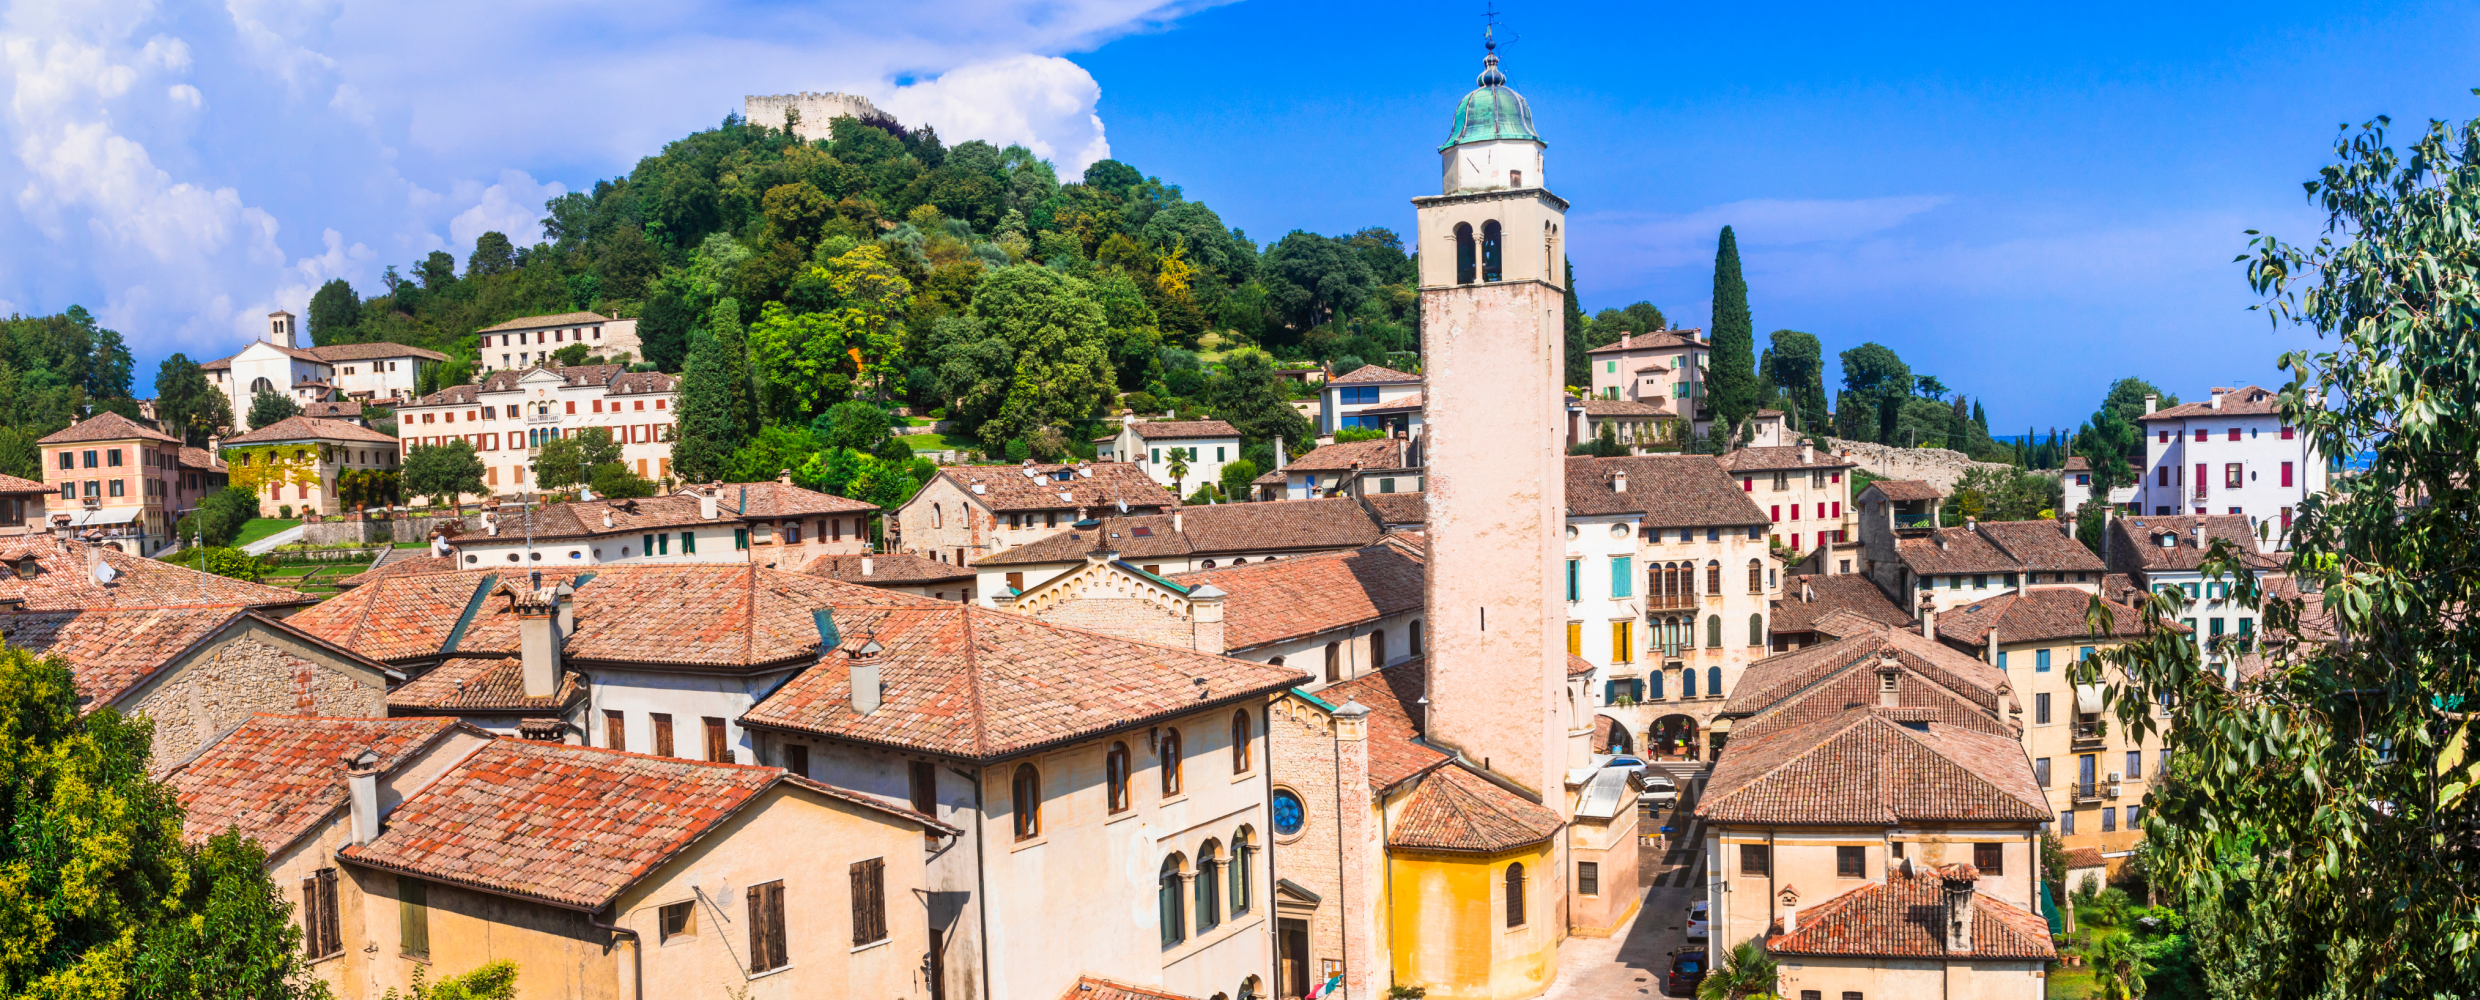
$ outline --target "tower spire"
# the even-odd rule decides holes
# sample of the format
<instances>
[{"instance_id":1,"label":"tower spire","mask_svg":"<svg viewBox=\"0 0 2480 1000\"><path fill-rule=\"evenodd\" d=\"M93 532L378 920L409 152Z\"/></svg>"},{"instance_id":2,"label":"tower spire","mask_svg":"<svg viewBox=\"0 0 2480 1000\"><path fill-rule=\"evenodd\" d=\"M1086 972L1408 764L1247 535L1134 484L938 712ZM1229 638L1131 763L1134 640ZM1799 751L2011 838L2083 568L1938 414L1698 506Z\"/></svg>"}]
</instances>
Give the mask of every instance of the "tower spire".
<instances>
[{"instance_id":1,"label":"tower spire","mask_svg":"<svg viewBox=\"0 0 2480 1000\"><path fill-rule=\"evenodd\" d=\"M1485 4L1485 23L1484 42L1485 52L1483 72L1476 79L1476 87L1487 87L1504 86L1507 82L1505 75L1498 67L1499 59L1495 51L1498 45L1495 35L1497 13L1493 1Z\"/></svg>"}]
</instances>

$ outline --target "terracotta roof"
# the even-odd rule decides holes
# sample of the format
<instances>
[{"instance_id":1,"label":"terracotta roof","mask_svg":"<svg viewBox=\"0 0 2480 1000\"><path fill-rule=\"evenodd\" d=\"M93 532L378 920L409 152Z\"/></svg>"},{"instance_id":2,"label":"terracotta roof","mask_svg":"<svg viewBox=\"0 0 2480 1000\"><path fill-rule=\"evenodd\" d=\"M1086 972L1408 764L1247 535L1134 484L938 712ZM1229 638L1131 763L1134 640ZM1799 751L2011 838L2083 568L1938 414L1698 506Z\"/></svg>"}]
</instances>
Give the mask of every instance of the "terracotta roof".
<instances>
[{"instance_id":1,"label":"terracotta roof","mask_svg":"<svg viewBox=\"0 0 2480 1000\"><path fill-rule=\"evenodd\" d=\"M1870 483L1864 493L1872 489L1886 499L1896 501L1918 501L1942 499L1945 495L1927 482L1916 480L1898 480L1882 479Z\"/></svg>"},{"instance_id":2,"label":"terracotta roof","mask_svg":"<svg viewBox=\"0 0 2480 1000\"><path fill-rule=\"evenodd\" d=\"M477 331L483 333L522 330L561 326L592 325L616 321L611 317L592 312L580 311L515 318Z\"/></svg>"},{"instance_id":3,"label":"terracotta roof","mask_svg":"<svg viewBox=\"0 0 2480 1000\"><path fill-rule=\"evenodd\" d=\"M1676 416L1667 407L1638 401L1587 398L1579 401L1579 406L1588 417L1658 416Z\"/></svg>"},{"instance_id":4,"label":"terracotta roof","mask_svg":"<svg viewBox=\"0 0 2480 1000\"><path fill-rule=\"evenodd\" d=\"M0 494L51 493L53 488L42 482L30 480L4 474L0 474Z\"/></svg>"},{"instance_id":5,"label":"terracotta roof","mask_svg":"<svg viewBox=\"0 0 2480 1000\"><path fill-rule=\"evenodd\" d=\"M2098 848L2076 848L2066 852L2066 868L2070 870L2086 868L2098 868L2106 866L2106 858Z\"/></svg>"},{"instance_id":6,"label":"terracotta roof","mask_svg":"<svg viewBox=\"0 0 2480 1000\"><path fill-rule=\"evenodd\" d=\"M1795 633L1811 631L1811 624L1829 612L1841 610L1894 627L1907 628L1914 624L1913 616L1887 598L1868 577L1857 574L1810 574L1784 577L1781 598L1771 601L1770 628L1777 633Z\"/></svg>"},{"instance_id":7,"label":"terracotta roof","mask_svg":"<svg viewBox=\"0 0 2480 1000\"><path fill-rule=\"evenodd\" d=\"M910 585L974 579L976 574L972 568L950 564L909 553L886 553L873 555L822 555L812 560L801 572L809 575L880 587ZM870 573L864 574L862 565L864 559L871 560Z\"/></svg>"},{"instance_id":8,"label":"terracotta roof","mask_svg":"<svg viewBox=\"0 0 2480 1000\"><path fill-rule=\"evenodd\" d=\"M1737 526L1771 523L1767 515L1721 467L1711 455L1652 455L1609 458L1569 457L1566 461L1566 500L1570 516L1639 514L1645 528ZM1623 472L1627 475L1627 492L1614 491L1615 474Z\"/></svg>"},{"instance_id":9,"label":"terracotta roof","mask_svg":"<svg viewBox=\"0 0 2480 1000\"><path fill-rule=\"evenodd\" d=\"M439 352L388 342L361 343L315 346L306 350L307 354L320 360L331 363L362 360L411 357L443 362L449 360L449 356Z\"/></svg>"},{"instance_id":10,"label":"terracotta roof","mask_svg":"<svg viewBox=\"0 0 2480 1000\"><path fill-rule=\"evenodd\" d=\"M1567 677L1575 677L1591 674L1596 668L1588 661L1577 655L1569 654L1568 659Z\"/></svg>"},{"instance_id":11,"label":"terracotta roof","mask_svg":"<svg viewBox=\"0 0 2480 1000\"><path fill-rule=\"evenodd\" d=\"M1392 402L1367 406L1355 412L1361 414L1417 413L1425 409L1425 393L1415 393Z\"/></svg>"},{"instance_id":12,"label":"terracotta roof","mask_svg":"<svg viewBox=\"0 0 2480 1000\"><path fill-rule=\"evenodd\" d=\"M2062 471L2069 472L2089 472L2091 468L2089 461L2084 456L2071 456L2064 461Z\"/></svg>"},{"instance_id":13,"label":"terracotta roof","mask_svg":"<svg viewBox=\"0 0 2480 1000\"><path fill-rule=\"evenodd\" d=\"M830 654L748 711L743 723L983 762L1283 690L1308 678L1300 671L1088 632L978 606L914 599L919 608L834 606L834 626L848 643L863 635L878 641L884 699L879 710L863 717L850 705L850 669Z\"/></svg>"},{"instance_id":14,"label":"terracotta roof","mask_svg":"<svg viewBox=\"0 0 2480 1000\"><path fill-rule=\"evenodd\" d=\"M2046 821L2053 818L2021 744L2012 738L1937 722L1900 723L1871 708L1857 708L1804 724L1750 736L1733 727L1730 750L1716 766L1697 807L1697 815L1709 822L1785 825L1882 825L1919 821Z\"/></svg>"},{"instance_id":15,"label":"terracotta roof","mask_svg":"<svg viewBox=\"0 0 2480 1000\"><path fill-rule=\"evenodd\" d=\"M1117 502L1124 500L1132 511L1150 508L1170 509L1179 506L1178 499L1157 483L1137 464L1126 462L1097 462L1080 465L954 466L941 468L939 475L955 483L981 505L998 512L1083 509L1091 516L1118 511ZM1071 474L1067 479L1053 478L1063 471Z\"/></svg>"},{"instance_id":16,"label":"terracotta roof","mask_svg":"<svg viewBox=\"0 0 2480 1000\"><path fill-rule=\"evenodd\" d=\"M179 440L151 426L134 421L111 411L104 411L39 439L38 444L54 444L131 439L143 439L168 442L179 444Z\"/></svg>"},{"instance_id":17,"label":"terracotta roof","mask_svg":"<svg viewBox=\"0 0 2480 1000\"><path fill-rule=\"evenodd\" d=\"M1393 526L1426 524L1426 492L1365 494L1360 498L1384 525Z\"/></svg>"},{"instance_id":18,"label":"terracotta roof","mask_svg":"<svg viewBox=\"0 0 2480 1000\"><path fill-rule=\"evenodd\" d=\"M1419 382L1420 376L1373 364L1366 364L1348 373L1331 379L1325 384L1334 385Z\"/></svg>"},{"instance_id":19,"label":"terracotta roof","mask_svg":"<svg viewBox=\"0 0 2480 1000\"><path fill-rule=\"evenodd\" d=\"M1453 755L1418 741L1419 731L1411 719L1426 690L1426 662L1418 657L1321 689L1309 696L1334 709L1354 701L1369 709L1368 724L1369 774L1373 791L1382 793L1451 761Z\"/></svg>"},{"instance_id":20,"label":"terracotta roof","mask_svg":"<svg viewBox=\"0 0 2480 1000\"><path fill-rule=\"evenodd\" d=\"M1837 607L1814 617L1808 622L1808 630L1816 634L1833 638L1841 638L1859 634L1884 631L1899 627Z\"/></svg>"},{"instance_id":21,"label":"terracotta roof","mask_svg":"<svg viewBox=\"0 0 2480 1000\"><path fill-rule=\"evenodd\" d=\"M2278 394L2251 384L2239 389L2224 391L2219 408L2212 406L2210 395L2206 400L2165 408L2138 418L2139 422L2162 420L2211 418L2223 416L2252 416L2275 415L2279 413Z\"/></svg>"},{"instance_id":22,"label":"terracotta roof","mask_svg":"<svg viewBox=\"0 0 2480 1000\"><path fill-rule=\"evenodd\" d=\"M346 760L368 750L378 755L380 773L389 774L458 726L450 718L305 718L261 713L164 777L185 812L184 838L195 845L235 827L273 855L343 813L346 805Z\"/></svg>"},{"instance_id":23,"label":"terracotta roof","mask_svg":"<svg viewBox=\"0 0 2480 1000\"><path fill-rule=\"evenodd\" d=\"M2110 568L2124 572L2168 572L2199 570L2214 540L2224 540L2254 567L2263 571L2279 564L2259 552L2255 530L2245 515L2217 515L2158 515L2118 517L2111 522L2112 537L2105 549L2111 553ZM2205 538L2200 547L2195 531L2201 525ZM2168 535L2173 544L2164 547L2163 538Z\"/></svg>"},{"instance_id":24,"label":"terracotta roof","mask_svg":"<svg viewBox=\"0 0 2480 1000\"><path fill-rule=\"evenodd\" d=\"M1224 605L1227 650L1235 652L1377 620L1422 607L1425 597L1425 565L1420 555L1398 546L1380 544L1348 552L1318 554L1175 575L1169 579L1190 589L1208 583L1230 594Z\"/></svg>"},{"instance_id":25,"label":"terracotta roof","mask_svg":"<svg viewBox=\"0 0 2480 1000\"><path fill-rule=\"evenodd\" d=\"M1354 468L1369 469L1395 469L1409 467L1404 451L1406 441L1391 437L1324 445L1291 461L1279 472L1312 471L1348 471Z\"/></svg>"},{"instance_id":26,"label":"terracotta roof","mask_svg":"<svg viewBox=\"0 0 2480 1000\"><path fill-rule=\"evenodd\" d=\"M314 604L316 599L295 591L241 581L202 572L172 562L131 556L112 548L41 535L0 537L0 584L0 599L22 598L25 611L177 607L282 608ZM113 583L97 583L87 563L90 553L117 571ZM28 579L24 564L31 558L36 572Z\"/></svg>"},{"instance_id":27,"label":"terracotta roof","mask_svg":"<svg viewBox=\"0 0 2480 1000\"><path fill-rule=\"evenodd\" d=\"M206 471L224 471L229 468L220 456L201 448L183 446L179 452L179 462L181 467Z\"/></svg>"},{"instance_id":28,"label":"terracotta roof","mask_svg":"<svg viewBox=\"0 0 2480 1000\"><path fill-rule=\"evenodd\" d=\"M646 372L629 372L616 375L608 383L608 394L617 395L671 392L676 391L679 380L678 376L652 371Z\"/></svg>"},{"instance_id":29,"label":"terracotta roof","mask_svg":"<svg viewBox=\"0 0 2480 1000\"><path fill-rule=\"evenodd\" d=\"M1796 445L1784 446L1746 447L1735 450L1722 456L1724 466L1733 471L1767 471L1791 469L1836 469L1856 467L1857 463L1835 455L1825 449L1809 448L1811 458L1804 463L1801 458L1803 447Z\"/></svg>"},{"instance_id":30,"label":"terracotta roof","mask_svg":"<svg viewBox=\"0 0 2480 1000\"><path fill-rule=\"evenodd\" d=\"M483 658L461 657L449 659L387 694L390 712L409 714L445 714L519 712L559 715L585 695L585 688L577 672L565 671L560 684L550 696L532 697L525 695L521 658L514 656Z\"/></svg>"},{"instance_id":31,"label":"terracotta roof","mask_svg":"<svg viewBox=\"0 0 2480 1000\"><path fill-rule=\"evenodd\" d=\"M865 513L879 509L873 504L771 482L721 485L716 520L705 519L700 499L690 492L658 497L577 501L548 504L534 510L506 509L496 515L498 535L465 535L454 542L482 546L520 544L529 534L537 542L577 538L626 535L684 525L711 525L835 514ZM611 516L611 527L602 523L606 512ZM747 513L739 512L745 496Z\"/></svg>"},{"instance_id":32,"label":"terracotta roof","mask_svg":"<svg viewBox=\"0 0 2480 1000\"><path fill-rule=\"evenodd\" d=\"M591 671L596 665L658 665L680 670L728 673L779 669L811 660L820 645L813 612L831 608L838 612L915 607L952 608L953 604L850 583L743 564L647 564L545 572L545 583L590 577L573 597L574 630L563 642L563 659L571 666ZM501 584L527 578L484 569L388 577L364 584L289 619L289 624L376 659L398 663L448 656L509 656L519 652L518 627Z\"/></svg>"},{"instance_id":33,"label":"terracotta roof","mask_svg":"<svg viewBox=\"0 0 2480 1000\"><path fill-rule=\"evenodd\" d=\"M1881 703L1878 672L1883 660L1891 656L1900 667L1898 707L1933 710L1939 721L1998 734L2013 733L2011 689L2003 670L1910 631L1898 631L1880 627L1768 657L1750 665L1726 700L1721 713L1743 719L1733 727L1734 742L1772 729L1789 728Z\"/></svg>"},{"instance_id":34,"label":"terracotta roof","mask_svg":"<svg viewBox=\"0 0 2480 1000\"><path fill-rule=\"evenodd\" d=\"M1588 355L1635 350L1643 350L1690 346L1702 348L1710 345L1699 337L1702 329L1692 328L1683 330L1664 330L1632 335L1624 333L1619 340L1611 344L1589 349Z\"/></svg>"},{"instance_id":35,"label":"terracotta roof","mask_svg":"<svg viewBox=\"0 0 2480 1000\"><path fill-rule=\"evenodd\" d=\"M1154 988L1124 984L1083 975L1063 996L1060 1000L1193 1000L1182 995Z\"/></svg>"},{"instance_id":36,"label":"terracotta roof","mask_svg":"<svg viewBox=\"0 0 2480 1000\"><path fill-rule=\"evenodd\" d=\"M1943 882L1934 871L1912 874L1890 869L1885 882L1872 882L1800 910L1793 934L1768 936L1763 947L1774 956L1841 956L1879 958L2048 960L2057 957L2046 919L1987 894L1976 892L1972 903L1971 950L1959 953L1947 950Z\"/></svg>"},{"instance_id":37,"label":"terracotta roof","mask_svg":"<svg viewBox=\"0 0 2480 1000\"><path fill-rule=\"evenodd\" d=\"M749 483L725 483L718 486L721 510L738 512L739 516L749 519L795 518L814 515L859 513L879 510L876 505L863 501L820 492L774 481Z\"/></svg>"},{"instance_id":38,"label":"terracotta roof","mask_svg":"<svg viewBox=\"0 0 2480 1000\"><path fill-rule=\"evenodd\" d=\"M2085 614L2095 595L2074 587L2042 586L2004 594L1938 614L1936 631L1941 639L1975 648L1985 645L1994 626L2001 643L2062 640L2123 640L2144 634L2142 611L2110 600L2102 602L2112 621L2108 634L2095 636Z\"/></svg>"},{"instance_id":39,"label":"terracotta roof","mask_svg":"<svg viewBox=\"0 0 2480 1000\"><path fill-rule=\"evenodd\" d=\"M1493 853L1539 843L1552 837L1563 824L1558 814L1465 769L1461 764L1438 769L1423 778L1404 806L1401 815L1389 830L1389 847L1402 849L1483 853Z\"/></svg>"},{"instance_id":40,"label":"terracotta roof","mask_svg":"<svg viewBox=\"0 0 2480 1000\"><path fill-rule=\"evenodd\" d=\"M1117 550L1125 560L1270 551L1307 551L1355 548L1376 542L1383 530L1355 498L1333 498L1182 507L1177 515L1165 514L1102 517L1097 528L1065 530L975 561L976 566L1030 565L1084 562L1087 553L1099 549Z\"/></svg>"},{"instance_id":41,"label":"terracotta roof","mask_svg":"<svg viewBox=\"0 0 2480 1000\"><path fill-rule=\"evenodd\" d=\"M106 706L179 655L245 612L231 606L126 610L62 611L0 614L0 637L9 645L41 655L58 656L70 667L81 706Z\"/></svg>"},{"instance_id":42,"label":"terracotta roof","mask_svg":"<svg viewBox=\"0 0 2480 1000\"><path fill-rule=\"evenodd\" d=\"M302 415L321 418L339 418L358 417L362 414L363 404L356 402L323 401L302 404Z\"/></svg>"},{"instance_id":43,"label":"terracotta roof","mask_svg":"<svg viewBox=\"0 0 2480 1000\"><path fill-rule=\"evenodd\" d=\"M453 572L458 568L458 558L423 555L408 557L393 557L375 569L337 579L333 584L340 590L347 590L378 579L397 576Z\"/></svg>"},{"instance_id":44,"label":"terracotta roof","mask_svg":"<svg viewBox=\"0 0 2480 1000\"><path fill-rule=\"evenodd\" d=\"M1237 437L1241 434L1233 425L1221 420L1198 420L1194 421L1153 421L1136 423L1132 426L1138 437L1149 440L1175 440Z\"/></svg>"},{"instance_id":45,"label":"terracotta roof","mask_svg":"<svg viewBox=\"0 0 2480 1000\"><path fill-rule=\"evenodd\" d=\"M2099 572L2106 568L2099 558L2059 527L2060 522L2058 521L1983 522L1967 527L1936 528L1896 539L1897 555L1913 573L1924 576L1970 573L2035 572Z\"/></svg>"},{"instance_id":46,"label":"terracotta roof","mask_svg":"<svg viewBox=\"0 0 2480 1000\"><path fill-rule=\"evenodd\" d=\"M394 448L398 442L397 438L352 422L306 416L294 416L222 441L225 446L306 441L356 441L384 444Z\"/></svg>"},{"instance_id":47,"label":"terracotta roof","mask_svg":"<svg viewBox=\"0 0 2480 1000\"><path fill-rule=\"evenodd\" d=\"M492 741L396 807L378 839L340 852L357 863L583 910L601 909L634 883L776 785L790 784L881 813L900 821L952 834L956 831L935 820L769 767L681 760L561 744L506 739Z\"/></svg>"}]
</instances>

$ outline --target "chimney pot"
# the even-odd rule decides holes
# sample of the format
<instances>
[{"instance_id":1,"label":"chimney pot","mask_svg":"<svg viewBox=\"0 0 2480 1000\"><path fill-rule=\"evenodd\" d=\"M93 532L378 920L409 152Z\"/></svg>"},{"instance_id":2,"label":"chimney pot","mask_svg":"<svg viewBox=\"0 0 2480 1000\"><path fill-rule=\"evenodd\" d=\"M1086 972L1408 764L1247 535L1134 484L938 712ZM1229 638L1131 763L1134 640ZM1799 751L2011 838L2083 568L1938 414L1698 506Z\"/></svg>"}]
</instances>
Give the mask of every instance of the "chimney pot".
<instances>
[{"instance_id":1,"label":"chimney pot","mask_svg":"<svg viewBox=\"0 0 2480 1000\"><path fill-rule=\"evenodd\" d=\"M1972 930L1976 885L1979 872L1968 863L1957 863L1936 870L1940 879L1946 920L1945 948L1951 953L1968 953L1973 949Z\"/></svg>"},{"instance_id":2,"label":"chimney pot","mask_svg":"<svg viewBox=\"0 0 2480 1000\"><path fill-rule=\"evenodd\" d=\"M873 640L867 640L861 648L851 651L848 655L851 704L856 713L865 716L873 714L882 705L883 687L879 657L882 648Z\"/></svg>"},{"instance_id":3,"label":"chimney pot","mask_svg":"<svg viewBox=\"0 0 2480 1000\"><path fill-rule=\"evenodd\" d=\"M1611 481L1611 487L1614 493L1627 493L1627 476L1625 470L1614 472Z\"/></svg>"},{"instance_id":4,"label":"chimney pot","mask_svg":"<svg viewBox=\"0 0 2480 1000\"><path fill-rule=\"evenodd\" d=\"M347 777L352 844L366 845L374 841L379 834L377 783L380 759L374 751L365 749L358 754L345 758Z\"/></svg>"},{"instance_id":5,"label":"chimney pot","mask_svg":"<svg viewBox=\"0 0 2480 1000\"><path fill-rule=\"evenodd\" d=\"M1172 515L1172 526L1175 533L1184 533L1184 516L1182 512L1175 510Z\"/></svg>"},{"instance_id":6,"label":"chimney pot","mask_svg":"<svg viewBox=\"0 0 2480 1000\"><path fill-rule=\"evenodd\" d=\"M2149 415L2157 411L2158 407L2159 397L2157 394L2146 394L2144 397L2144 413Z\"/></svg>"},{"instance_id":7,"label":"chimney pot","mask_svg":"<svg viewBox=\"0 0 2480 1000\"><path fill-rule=\"evenodd\" d=\"M1923 609L1921 616L1921 629L1923 637L1934 642L1938 638L1936 628L1936 609L1932 606Z\"/></svg>"},{"instance_id":8,"label":"chimney pot","mask_svg":"<svg viewBox=\"0 0 2480 1000\"><path fill-rule=\"evenodd\" d=\"M871 576L874 572L874 560L872 556L864 554L860 562L861 572L863 576Z\"/></svg>"}]
</instances>

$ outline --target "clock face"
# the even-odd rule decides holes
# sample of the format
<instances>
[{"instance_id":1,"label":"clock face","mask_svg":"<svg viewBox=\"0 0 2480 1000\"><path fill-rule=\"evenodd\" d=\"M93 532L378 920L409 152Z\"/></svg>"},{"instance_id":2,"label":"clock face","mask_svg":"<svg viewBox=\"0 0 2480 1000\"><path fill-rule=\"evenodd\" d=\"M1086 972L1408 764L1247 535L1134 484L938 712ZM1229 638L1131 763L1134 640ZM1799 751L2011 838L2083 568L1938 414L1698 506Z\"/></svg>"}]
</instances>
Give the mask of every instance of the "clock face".
<instances>
[{"instance_id":1,"label":"clock face","mask_svg":"<svg viewBox=\"0 0 2480 1000\"><path fill-rule=\"evenodd\" d=\"M1277 833L1286 836L1298 833L1302 828L1304 821L1303 803L1295 793L1287 790L1277 790L1272 797L1273 824Z\"/></svg>"}]
</instances>

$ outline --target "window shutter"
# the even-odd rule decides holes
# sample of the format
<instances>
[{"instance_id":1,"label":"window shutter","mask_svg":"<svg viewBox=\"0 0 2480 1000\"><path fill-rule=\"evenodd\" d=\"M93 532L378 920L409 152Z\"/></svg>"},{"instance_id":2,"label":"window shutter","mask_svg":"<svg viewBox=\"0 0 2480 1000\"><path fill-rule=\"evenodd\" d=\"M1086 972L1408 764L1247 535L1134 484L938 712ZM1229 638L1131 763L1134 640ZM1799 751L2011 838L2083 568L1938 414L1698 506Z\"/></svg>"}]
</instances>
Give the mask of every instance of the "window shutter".
<instances>
[{"instance_id":1,"label":"window shutter","mask_svg":"<svg viewBox=\"0 0 2480 1000\"><path fill-rule=\"evenodd\" d=\"M305 957L311 959L322 957L324 953L320 945L320 909L318 903L318 881L314 876L301 880L302 902L301 912Z\"/></svg>"},{"instance_id":2,"label":"window shutter","mask_svg":"<svg viewBox=\"0 0 2480 1000\"><path fill-rule=\"evenodd\" d=\"M401 875L398 880L398 891L400 907L400 950L406 955L427 958L430 953L427 922L427 884L419 879Z\"/></svg>"},{"instance_id":3,"label":"window shutter","mask_svg":"<svg viewBox=\"0 0 2480 1000\"><path fill-rule=\"evenodd\" d=\"M884 890L883 858L875 858L849 865L851 885L853 944L857 946L887 938Z\"/></svg>"},{"instance_id":4,"label":"window shutter","mask_svg":"<svg viewBox=\"0 0 2480 1000\"><path fill-rule=\"evenodd\" d=\"M334 869L322 869L317 872L321 955L334 954L341 950L341 939L337 909L336 873Z\"/></svg>"},{"instance_id":5,"label":"window shutter","mask_svg":"<svg viewBox=\"0 0 2480 1000\"><path fill-rule=\"evenodd\" d=\"M750 965L753 972L773 968L768 959L772 936L767 926L764 886L751 886L746 891L748 917Z\"/></svg>"},{"instance_id":6,"label":"window shutter","mask_svg":"<svg viewBox=\"0 0 2480 1000\"><path fill-rule=\"evenodd\" d=\"M788 964L788 953L784 923L783 884L779 881L764 886L767 915L766 925L768 936L770 968L779 968Z\"/></svg>"}]
</instances>

